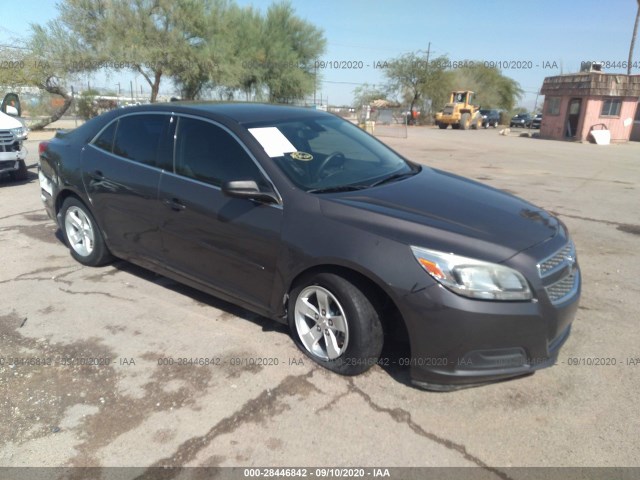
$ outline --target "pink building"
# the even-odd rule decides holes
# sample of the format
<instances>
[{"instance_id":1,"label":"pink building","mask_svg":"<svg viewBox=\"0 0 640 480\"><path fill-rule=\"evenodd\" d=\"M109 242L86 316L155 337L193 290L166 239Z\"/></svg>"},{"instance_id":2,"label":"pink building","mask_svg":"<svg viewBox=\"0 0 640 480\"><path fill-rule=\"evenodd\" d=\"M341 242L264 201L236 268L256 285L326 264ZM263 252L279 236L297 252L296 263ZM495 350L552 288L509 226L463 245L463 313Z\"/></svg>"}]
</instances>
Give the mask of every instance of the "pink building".
<instances>
[{"instance_id":1,"label":"pink building","mask_svg":"<svg viewBox=\"0 0 640 480\"><path fill-rule=\"evenodd\" d=\"M629 140L634 126L634 121L640 114L638 103L640 96L640 75L607 74L600 72L586 72L574 74L546 77L540 92L545 96L540 134L541 138L564 140L591 141L590 131L594 130L607 129L610 133L611 142L625 142Z\"/></svg>"}]
</instances>

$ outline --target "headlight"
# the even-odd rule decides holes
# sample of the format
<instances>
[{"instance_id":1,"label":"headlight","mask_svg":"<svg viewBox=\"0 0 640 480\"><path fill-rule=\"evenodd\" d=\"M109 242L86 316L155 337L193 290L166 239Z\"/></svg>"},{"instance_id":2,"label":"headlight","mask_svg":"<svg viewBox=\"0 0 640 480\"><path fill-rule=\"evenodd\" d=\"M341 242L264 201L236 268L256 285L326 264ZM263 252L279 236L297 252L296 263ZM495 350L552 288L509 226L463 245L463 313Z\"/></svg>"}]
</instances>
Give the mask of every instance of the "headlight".
<instances>
[{"instance_id":1,"label":"headlight","mask_svg":"<svg viewBox=\"0 0 640 480\"><path fill-rule=\"evenodd\" d=\"M24 127L18 127L10 129L10 130L18 140L22 140L23 139L27 136L28 130Z\"/></svg>"},{"instance_id":2,"label":"headlight","mask_svg":"<svg viewBox=\"0 0 640 480\"><path fill-rule=\"evenodd\" d=\"M428 249L412 246L412 251L419 264L437 281L445 287L458 294L476 299L497 300L529 300L533 297L525 277L514 269L501 265Z\"/></svg>"}]
</instances>

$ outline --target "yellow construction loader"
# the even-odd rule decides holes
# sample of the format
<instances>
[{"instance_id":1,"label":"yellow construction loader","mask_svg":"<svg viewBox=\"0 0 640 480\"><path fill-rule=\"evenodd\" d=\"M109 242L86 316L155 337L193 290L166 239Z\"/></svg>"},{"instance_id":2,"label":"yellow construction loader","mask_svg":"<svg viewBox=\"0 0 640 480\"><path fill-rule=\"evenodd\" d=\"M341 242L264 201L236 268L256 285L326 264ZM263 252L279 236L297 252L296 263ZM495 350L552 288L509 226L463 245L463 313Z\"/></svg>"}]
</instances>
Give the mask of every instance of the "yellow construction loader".
<instances>
[{"instance_id":1,"label":"yellow construction loader","mask_svg":"<svg viewBox=\"0 0 640 480\"><path fill-rule=\"evenodd\" d=\"M450 124L453 129L461 129L466 130L470 128L477 129L482 126L482 116L479 111L480 107L471 103L473 98L474 92L470 91L452 91L449 103L447 103L442 111L437 113L435 117L436 124L442 129L446 129Z\"/></svg>"}]
</instances>

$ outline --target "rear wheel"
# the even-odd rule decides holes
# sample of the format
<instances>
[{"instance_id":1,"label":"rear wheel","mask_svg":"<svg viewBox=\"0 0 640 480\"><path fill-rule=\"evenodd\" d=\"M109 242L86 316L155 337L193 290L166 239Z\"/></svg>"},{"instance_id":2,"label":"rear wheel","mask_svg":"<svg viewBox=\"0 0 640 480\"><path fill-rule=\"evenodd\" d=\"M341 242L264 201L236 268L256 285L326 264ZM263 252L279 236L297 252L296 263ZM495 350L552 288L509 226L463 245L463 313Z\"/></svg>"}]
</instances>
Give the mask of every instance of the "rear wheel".
<instances>
[{"instance_id":1,"label":"rear wheel","mask_svg":"<svg viewBox=\"0 0 640 480\"><path fill-rule=\"evenodd\" d=\"M348 280L335 274L321 273L304 279L295 286L290 295L288 312L290 329L293 340L304 353L323 367L343 375L356 375L364 372L377 362L383 346L383 332L378 312L360 288Z\"/></svg>"},{"instance_id":2,"label":"rear wheel","mask_svg":"<svg viewBox=\"0 0 640 480\"><path fill-rule=\"evenodd\" d=\"M446 129L448 126L448 124L443 123L439 123L438 126L441 129Z\"/></svg>"},{"instance_id":3,"label":"rear wheel","mask_svg":"<svg viewBox=\"0 0 640 480\"><path fill-rule=\"evenodd\" d=\"M78 199L74 197L69 197L64 202L61 209L62 229L65 240L70 249L72 257L84 265L91 266L99 266L109 262L112 258L107 248L102 235L93 217L85 205Z\"/></svg>"}]
</instances>

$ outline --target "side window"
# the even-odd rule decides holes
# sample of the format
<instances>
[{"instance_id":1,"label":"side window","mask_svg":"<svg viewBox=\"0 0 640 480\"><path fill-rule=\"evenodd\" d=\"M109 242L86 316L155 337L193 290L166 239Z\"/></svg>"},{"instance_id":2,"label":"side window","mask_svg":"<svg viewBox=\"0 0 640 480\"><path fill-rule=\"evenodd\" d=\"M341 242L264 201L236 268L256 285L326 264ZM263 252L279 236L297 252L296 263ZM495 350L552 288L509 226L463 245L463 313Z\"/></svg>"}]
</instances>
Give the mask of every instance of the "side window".
<instances>
[{"instance_id":1,"label":"side window","mask_svg":"<svg viewBox=\"0 0 640 480\"><path fill-rule=\"evenodd\" d=\"M106 128L94 142L93 145L103 150L110 152L112 151L113 142L118 122L117 120L110 124L108 128Z\"/></svg>"},{"instance_id":2,"label":"side window","mask_svg":"<svg viewBox=\"0 0 640 480\"><path fill-rule=\"evenodd\" d=\"M254 180L260 185L265 183L263 178L258 168L240 144L227 132L221 128L208 122L190 118L181 117L178 124L175 165L176 173L180 175L192 178L219 186L225 181L238 180Z\"/></svg>"},{"instance_id":3,"label":"side window","mask_svg":"<svg viewBox=\"0 0 640 480\"><path fill-rule=\"evenodd\" d=\"M166 134L166 129L170 119L169 115L146 114L132 115L120 118L113 145L113 153L120 156L146 165L157 166L158 152L163 134Z\"/></svg>"}]
</instances>

